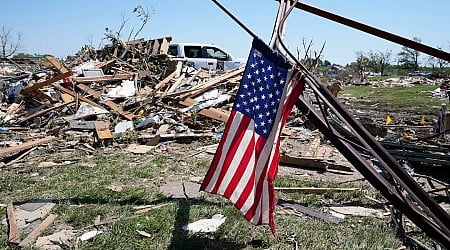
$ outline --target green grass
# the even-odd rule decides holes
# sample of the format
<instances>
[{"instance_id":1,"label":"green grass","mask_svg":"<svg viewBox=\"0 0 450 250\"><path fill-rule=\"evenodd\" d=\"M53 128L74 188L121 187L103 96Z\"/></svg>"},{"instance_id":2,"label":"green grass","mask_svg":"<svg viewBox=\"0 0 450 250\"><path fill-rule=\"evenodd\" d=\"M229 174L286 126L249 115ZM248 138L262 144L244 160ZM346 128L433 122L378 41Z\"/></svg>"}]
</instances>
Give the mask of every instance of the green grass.
<instances>
[{"instance_id":1,"label":"green grass","mask_svg":"<svg viewBox=\"0 0 450 250\"><path fill-rule=\"evenodd\" d=\"M448 100L442 100L438 98L433 98L426 92L435 90L438 86L430 85L415 85L411 87L382 87L360 86L345 86L343 93L362 99L368 99L375 103L384 104L385 107L390 107L398 109L402 108L413 109L419 112L428 114L432 113L435 114L440 108L441 103L445 103L448 105Z\"/></svg>"},{"instance_id":2,"label":"green grass","mask_svg":"<svg viewBox=\"0 0 450 250\"><path fill-rule=\"evenodd\" d=\"M366 79L372 81L384 81L392 77L390 76L370 76Z\"/></svg>"},{"instance_id":3,"label":"green grass","mask_svg":"<svg viewBox=\"0 0 450 250\"><path fill-rule=\"evenodd\" d=\"M0 170L0 203L6 204L10 199L17 204L33 199L46 198L52 199L57 203L52 212L58 215L54 224L44 233L56 232L58 228L71 227L78 231L78 235L92 229L95 218L100 215L102 220L113 219L111 223L99 227L104 232L89 241L80 243L77 249L293 249L296 241L300 249L396 249L402 244L400 239L396 237L396 229L388 226L388 219L383 220L370 218L362 219L348 217L345 222L338 224L330 224L318 219L303 215L280 214L281 208L276 208L277 237L273 236L267 226L255 226L246 221L228 200L216 195L207 195L194 199L173 199L160 193L159 186L167 179L177 175L187 175L200 169L203 174L209 164L205 159L192 164L180 164L184 160L172 154L135 156L121 153L107 155L100 151L91 159L87 159L76 164L43 169L32 167L26 173L15 170ZM329 204L357 204L372 207L378 206L365 198L368 190L349 192L328 192L324 194L278 193L279 197L297 202L319 210ZM226 221L217 232L210 234L194 234L183 231L181 227L186 224L204 218L208 218L219 212L227 217ZM285 187L358 187L356 183L342 184L315 179L309 180L281 177L276 180L276 186ZM165 205L135 216L133 207L142 204ZM0 249L8 249L7 236L7 227L2 225L0 229ZM111 191L108 186L123 184L123 190L119 192ZM139 235L137 229L151 234L151 238L146 238ZM1 219L5 217L6 209L0 207ZM370 196L376 197L378 192L370 188ZM36 177L30 173L40 173ZM75 242L70 248L75 250Z\"/></svg>"}]
</instances>

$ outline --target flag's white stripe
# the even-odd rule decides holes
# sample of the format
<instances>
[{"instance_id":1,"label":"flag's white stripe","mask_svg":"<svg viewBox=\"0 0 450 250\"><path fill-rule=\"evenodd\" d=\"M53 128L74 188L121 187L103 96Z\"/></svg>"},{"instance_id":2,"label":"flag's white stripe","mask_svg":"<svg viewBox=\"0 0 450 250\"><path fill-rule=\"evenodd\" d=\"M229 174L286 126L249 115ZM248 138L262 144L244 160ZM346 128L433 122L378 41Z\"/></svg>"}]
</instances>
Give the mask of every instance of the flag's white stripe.
<instances>
[{"instance_id":1,"label":"flag's white stripe","mask_svg":"<svg viewBox=\"0 0 450 250\"><path fill-rule=\"evenodd\" d=\"M245 215L250 209L253 206L255 194L254 184L247 199L244 203L240 209L241 212Z\"/></svg>"},{"instance_id":2,"label":"flag's white stripe","mask_svg":"<svg viewBox=\"0 0 450 250\"><path fill-rule=\"evenodd\" d=\"M255 209L255 210L253 217L249 220L254 224L258 224L260 216L261 216L261 203L263 196L262 192L261 195L261 196L260 200L254 202L257 204L257 205Z\"/></svg>"},{"instance_id":3,"label":"flag's white stripe","mask_svg":"<svg viewBox=\"0 0 450 250\"><path fill-rule=\"evenodd\" d=\"M262 197L261 201L262 219L262 224L268 224L269 222L269 210L270 198L268 186L268 180L266 177L264 180ZM270 163L269 164L270 166Z\"/></svg>"},{"instance_id":4,"label":"flag's white stripe","mask_svg":"<svg viewBox=\"0 0 450 250\"><path fill-rule=\"evenodd\" d=\"M253 138L254 132L254 122L255 121L251 120L240 142L236 152L229 166L228 170L224 176L217 192L219 194L223 194L233 178L236 178L235 174L240 164L243 160L244 154ZM247 168L253 168L255 164L254 165L254 157L252 157L253 161L247 162ZM240 181L238 185L245 186L246 182ZM254 156L254 151L253 154Z\"/></svg>"},{"instance_id":5,"label":"flag's white stripe","mask_svg":"<svg viewBox=\"0 0 450 250\"><path fill-rule=\"evenodd\" d=\"M234 204L237 201L244 191L245 188L248 183L253 175L252 174L254 169L255 163L255 152L256 151L252 150L252 155L249 162L242 175L242 177L240 181L238 186L235 189L230 197L230 199ZM260 136L256 133L254 133L254 137L255 143L259 138ZM253 191L247 200L249 199L253 200L254 198L254 193ZM253 184L252 191L254 188L254 183L251 184Z\"/></svg>"},{"instance_id":6,"label":"flag's white stripe","mask_svg":"<svg viewBox=\"0 0 450 250\"><path fill-rule=\"evenodd\" d=\"M220 159L218 163L217 164L216 169L208 185L205 189L205 191L211 191L212 189L215 185L218 179L218 177L223 167L224 160L226 159L228 152L229 149L233 139L234 135L233 131L236 131L240 124L243 116L240 112L236 112L234 117L233 118L231 126L230 126L227 138L225 138L225 141L221 152L215 152L217 153L215 154L220 153Z\"/></svg>"}]
</instances>

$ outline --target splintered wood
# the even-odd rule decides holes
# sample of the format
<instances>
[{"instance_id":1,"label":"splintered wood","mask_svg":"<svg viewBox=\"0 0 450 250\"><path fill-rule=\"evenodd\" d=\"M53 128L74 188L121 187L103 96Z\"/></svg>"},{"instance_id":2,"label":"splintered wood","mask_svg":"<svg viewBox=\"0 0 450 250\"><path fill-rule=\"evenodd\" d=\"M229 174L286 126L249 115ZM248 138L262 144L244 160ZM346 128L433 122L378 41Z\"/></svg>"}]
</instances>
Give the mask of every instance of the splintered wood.
<instances>
[{"instance_id":1,"label":"splintered wood","mask_svg":"<svg viewBox=\"0 0 450 250\"><path fill-rule=\"evenodd\" d=\"M21 243L20 242L20 233L18 227L16 223L16 219L15 217L13 203L11 202L9 202L7 206L7 216L9 228L9 236L8 238L10 243L17 244Z\"/></svg>"}]
</instances>

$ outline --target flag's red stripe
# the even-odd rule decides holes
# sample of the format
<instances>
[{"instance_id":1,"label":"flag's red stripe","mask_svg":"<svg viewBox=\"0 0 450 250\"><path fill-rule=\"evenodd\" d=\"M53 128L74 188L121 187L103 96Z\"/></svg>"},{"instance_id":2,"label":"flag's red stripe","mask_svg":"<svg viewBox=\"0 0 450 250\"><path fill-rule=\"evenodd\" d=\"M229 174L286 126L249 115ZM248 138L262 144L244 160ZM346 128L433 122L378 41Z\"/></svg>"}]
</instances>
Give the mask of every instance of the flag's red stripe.
<instances>
[{"instance_id":1,"label":"flag's red stripe","mask_svg":"<svg viewBox=\"0 0 450 250\"><path fill-rule=\"evenodd\" d=\"M277 201L274 190L274 182L276 174L278 169L279 155L279 148L277 145L277 147L273 161L271 163L270 169L271 174L269 174L268 182L269 198L269 225L273 234L275 234L276 230L275 231L274 213L275 207L277 203Z\"/></svg>"},{"instance_id":2,"label":"flag's red stripe","mask_svg":"<svg viewBox=\"0 0 450 250\"><path fill-rule=\"evenodd\" d=\"M211 179L215 172L218 166L217 165L221 157L221 153L222 153L225 141L225 137L226 139L231 132L234 132L229 129L235 118L236 111L234 110L233 109L228 120L225 128L224 133L216 151L216 153L214 157L210 167L204 179L200 188L200 190L205 190L208 186L211 180Z\"/></svg>"},{"instance_id":3,"label":"flag's red stripe","mask_svg":"<svg viewBox=\"0 0 450 250\"><path fill-rule=\"evenodd\" d=\"M266 174L268 163L270 156L270 152L268 156L264 155L263 157L267 157L266 161L264 163L261 171L259 176L255 176L254 190L254 201L251 207L247 212L245 215L246 218L250 220L252 218L253 218L256 212L258 206L261 202L262 192L262 184L263 184L262 180L264 180ZM263 147L263 146L268 143L272 143L269 141L265 141L265 143L261 145L262 147L258 150L261 151ZM255 171L255 175L257 174Z\"/></svg>"},{"instance_id":4,"label":"flag's red stripe","mask_svg":"<svg viewBox=\"0 0 450 250\"><path fill-rule=\"evenodd\" d=\"M262 186L263 182L260 181L265 179L264 178L260 178L265 176L264 172L262 172L261 176L257 179L255 177L256 184L254 187L254 198L253 203L249 210L244 215L247 220L252 221L252 220L256 214L258 206L261 202L262 192ZM265 163L263 171L266 169L267 165L267 162ZM258 223L256 224L260 224L262 223Z\"/></svg>"},{"instance_id":5,"label":"flag's red stripe","mask_svg":"<svg viewBox=\"0 0 450 250\"><path fill-rule=\"evenodd\" d=\"M235 168L233 167L235 166L230 166L233 159L241 143L249 124L251 121L251 119L243 115L240 123L234 134L229 150L227 151L225 160L221 166L219 167L220 173L218 177L217 181L211 191L211 193L217 193L217 191L221 184L225 176L231 167Z\"/></svg>"},{"instance_id":6,"label":"flag's red stripe","mask_svg":"<svg viewBox=\"0 0 450 250\"><path fill-rule=\"evenodd\" d=\"M253 171L250 178L241 194L239 199L236 202L236 207L240 209L243 206L254 189L255 185L256 166L252 166ZM255 154L255 164L257 163L261 154L260 154L267 140L263 137L259 136L254 146ZM255 201L254 199L253 202Z\"/></svg>"},{"instance_id":7,"label":"flag's red stripe","mask_svg":"<svg viewBox=\"0 0 450 250\"><path fill-rule=\"evenodd\" d=\"M233 193L240 182L247 167L254 167L254 165L252 166L250 162L250 161L253 156L255 147L254 136L255 138L254 134L250 139L250 140L244 154L242 159L237 168L235 173L234 174L232 179L229 184L224 193L225 198L230 198Z\"/></svg>"}]
</instances>

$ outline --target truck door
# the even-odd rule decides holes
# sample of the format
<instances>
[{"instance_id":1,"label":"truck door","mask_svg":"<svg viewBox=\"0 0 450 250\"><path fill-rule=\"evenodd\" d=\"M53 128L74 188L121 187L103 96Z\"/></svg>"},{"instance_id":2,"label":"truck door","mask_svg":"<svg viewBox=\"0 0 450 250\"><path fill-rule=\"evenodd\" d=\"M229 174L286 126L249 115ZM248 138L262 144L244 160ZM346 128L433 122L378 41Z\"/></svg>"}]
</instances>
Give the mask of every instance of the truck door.
<instances>
[{"instance_id":1,"label":"truck door","mask_svg":"<svg viewBox=\"0 0 450 250\"><path fill-rule=\"evenodd\" d=\"M194 68L198 69L201 68L215 68L215 64L208 61L204 54L203 50L201 46L185 46L184 48L184 52L186 57L188 61L193 63Z\"/></svg>"}]
</instances>

